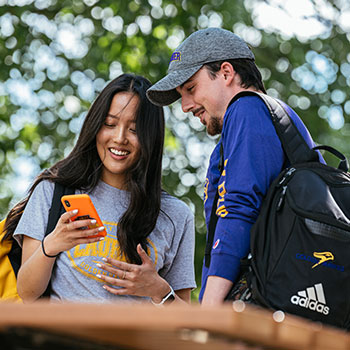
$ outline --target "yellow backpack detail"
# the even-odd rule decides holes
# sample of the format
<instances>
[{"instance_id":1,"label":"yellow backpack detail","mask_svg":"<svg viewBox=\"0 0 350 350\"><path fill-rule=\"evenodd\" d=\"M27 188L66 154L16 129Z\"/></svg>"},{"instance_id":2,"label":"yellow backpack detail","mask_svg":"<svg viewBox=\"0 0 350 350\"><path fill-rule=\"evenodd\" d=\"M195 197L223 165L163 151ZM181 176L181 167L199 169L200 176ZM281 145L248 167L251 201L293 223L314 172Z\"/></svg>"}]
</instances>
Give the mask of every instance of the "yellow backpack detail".
<instances>
[{"instance_id":1,"label":"yellow backpack detail","mask_svg":"<svg viewBox=\"0 0 350 350\"><path fill-rule=\"evenodd\" d=\"M15 273L12 267L12 265L8 256L11 250L12 246L12 240L10 239L2 240L6 232L4 229L5 223L5 219L0 222L0 300L5 301L9 301L22 302L17 292L17 283Z\"/></svg>"}]
</instances>

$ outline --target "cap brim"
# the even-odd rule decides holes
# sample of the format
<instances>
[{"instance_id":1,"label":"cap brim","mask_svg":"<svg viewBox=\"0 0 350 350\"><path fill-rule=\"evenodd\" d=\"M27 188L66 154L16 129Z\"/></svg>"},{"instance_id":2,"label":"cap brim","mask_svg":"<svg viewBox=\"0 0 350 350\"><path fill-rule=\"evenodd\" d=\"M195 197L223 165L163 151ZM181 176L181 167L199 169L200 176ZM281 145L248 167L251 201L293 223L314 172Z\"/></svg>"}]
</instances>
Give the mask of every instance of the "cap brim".
<instances>
[{"instance_id":1,"label":"cap brim","mask_svg":"<svg viewBox=\"0 0 350 350\"><path fill-rule=\"evenodd\" d=\"M182 96L176 91L176 88L183 84L199 70L203 65L197 65L189 68L176 70L169 73L162 79L148 89L146 94L149 100L154 104L160 106L165 106L170 104L174 102Z\"/></svg>"}]
</instances>

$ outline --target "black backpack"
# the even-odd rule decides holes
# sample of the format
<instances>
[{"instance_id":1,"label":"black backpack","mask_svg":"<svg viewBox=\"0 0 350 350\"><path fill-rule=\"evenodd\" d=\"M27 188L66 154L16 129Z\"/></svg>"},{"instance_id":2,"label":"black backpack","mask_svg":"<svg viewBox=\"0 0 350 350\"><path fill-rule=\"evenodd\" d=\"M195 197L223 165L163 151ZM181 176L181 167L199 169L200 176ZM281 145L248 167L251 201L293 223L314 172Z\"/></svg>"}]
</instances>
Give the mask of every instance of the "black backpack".
<instances>
[{"instance_id":1,"label":"black backpack","mask_svg":"<svg viewBox=\"0 0 350 350\"><path fill-rule=\"evenodd\" d=\"M287 113L275 99L263 94L251 92L239 93L235 98L247 95L257 95L264 101L270 112L277 133L290 164L272 183L264 200L257 220L251 229L251 258L243 262L242 269L244 275L230 292L229 299L244 299L262 306L298 315L313 320L350 330L350 176L348 172L349 164L341 153L329 146L320 146L310 149ZM337 169L319 162L317 149L327 150L342 160ZM242 288L246 283L247 288L242 293Z\"/></svg>"}]
</instances>

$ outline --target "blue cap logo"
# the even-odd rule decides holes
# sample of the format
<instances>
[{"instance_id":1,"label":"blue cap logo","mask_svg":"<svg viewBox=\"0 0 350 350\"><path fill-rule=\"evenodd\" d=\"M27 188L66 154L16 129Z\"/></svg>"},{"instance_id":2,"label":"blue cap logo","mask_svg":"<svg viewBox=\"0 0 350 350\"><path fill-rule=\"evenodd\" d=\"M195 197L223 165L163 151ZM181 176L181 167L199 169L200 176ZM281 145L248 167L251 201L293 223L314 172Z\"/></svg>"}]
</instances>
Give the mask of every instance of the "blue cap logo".
<instances>
[{"instance_id":1,"label":"blue cap logo","mask_svg":"<svg viewBox=\"0 0 350 350\"><path fill-rule=\"evenodd\" d=\"M181 53L179 52L174 52L171 57L170 62L171 63L173 61L181 61Z\"/></svg>"}]
</instances>

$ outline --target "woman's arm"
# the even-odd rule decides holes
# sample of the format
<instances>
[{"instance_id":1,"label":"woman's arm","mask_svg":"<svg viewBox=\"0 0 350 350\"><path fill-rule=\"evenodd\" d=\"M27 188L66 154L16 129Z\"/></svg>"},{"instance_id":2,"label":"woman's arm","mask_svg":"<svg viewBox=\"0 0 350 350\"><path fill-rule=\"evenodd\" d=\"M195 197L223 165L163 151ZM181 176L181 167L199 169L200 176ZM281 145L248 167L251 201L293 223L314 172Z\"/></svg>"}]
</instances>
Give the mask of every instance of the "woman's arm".
<instances>
[{"instance_id":1,"label":"woman's arm","mask_svg":"<svg viewBox=\"0 0 350 350\"><path fill-rule=\"evenodd\" d=\"M41 248L41 241L25 236L24 235L22 250L22 264L18 273L17 280L17 287L18 293L24 302L30 302L39 298L45 291L51 278L52 270L55 260L55 258L49 258L44 255Z\"/></svg>"},{"instance_id":2,"label":"woman's arm","mask_svg":"<svg viewBox=\"0 0 350 350\"><path fill-rule=\"evenodd\" d=\"M18 293L24 302L32 302L39 298L45 291L51 278L53 267L56 259L55 256L74 247L79 244L84 244L97 242L103 238L99 237L91 238L91 236L96 235L103 227L88 229L80 229L91 224L91 220L78 220L71 223L69 219L78 213L74 210L63 214L56 225L55 230L45 237L44 242L45 256L42 246L42 242L24 235L22 250L22 263L17 278L17 287Z\"/></svg>"},{"instance_id":3,"label":"woman's arm","mask_svg":"<svg viewBox=\"0 0 350 350\"><path fill-rule=\"evenodd\" d=\"M185 289L176 290L175 293L181 300L189 304L191 303L191 289L189 288Z\"/></svg>"}]
</instances>

